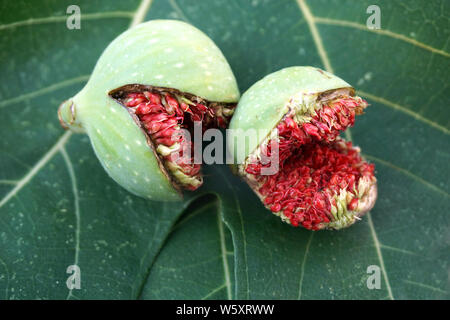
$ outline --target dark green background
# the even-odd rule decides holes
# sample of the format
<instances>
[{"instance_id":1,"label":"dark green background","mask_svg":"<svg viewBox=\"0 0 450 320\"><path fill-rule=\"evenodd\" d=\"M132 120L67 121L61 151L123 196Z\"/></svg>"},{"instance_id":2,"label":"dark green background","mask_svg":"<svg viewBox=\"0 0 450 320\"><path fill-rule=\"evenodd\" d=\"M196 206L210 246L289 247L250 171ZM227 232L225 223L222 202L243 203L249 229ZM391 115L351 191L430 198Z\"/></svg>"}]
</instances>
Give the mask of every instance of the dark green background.
<instances>
[{"instance_id":1,"label":"dark green background","mask_svg":"<svg viewBox=\"0 0 450 320\"><path fill-rule=\"evenodd\" d=\"M449 299L449 213L449 118L450 1L401 1L261 0L153 0L144 19L167 18L185 20L207 33L223 51L235 74L242 92L266 74L291 65L311 65L328 69L355 86L371 105L348 135L376 165L379 188L379 198L372 212L351 228L338 232L324 231L315 233L286 225L265 210L247 186L231 175L225 166L205 167L206 183L195 195L189 194L183 203L162 204L139 199L124 191L105 174L94 155L86 136L64 134L56 117L57 105L82 88L102 51L113 38L128 28L140 5L139 1L1 1L0 8L0 293L0 299L71 299L100 298L127 299L217 298L266 299ZM81 30L67 30L65 9L72 4L80 6L82 14ZM381 7L381 30L366 29L367 8L372 3ZM81 269L81 289L68 291L66 267L77 263ZM369 290L366 285L368 265L378 265L381 270L381 289Z\"/></svg>"}]
</instances>

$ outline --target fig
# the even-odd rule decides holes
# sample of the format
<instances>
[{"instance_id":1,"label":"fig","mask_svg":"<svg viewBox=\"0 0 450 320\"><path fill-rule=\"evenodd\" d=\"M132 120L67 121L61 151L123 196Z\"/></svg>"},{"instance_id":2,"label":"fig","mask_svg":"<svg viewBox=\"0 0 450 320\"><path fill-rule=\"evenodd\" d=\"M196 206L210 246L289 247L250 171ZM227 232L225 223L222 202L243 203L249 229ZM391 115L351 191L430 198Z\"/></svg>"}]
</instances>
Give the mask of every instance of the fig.
<instances>
[{"instance_id":1,"label":"fig","mask_svg":"<svg viewBox=\"0 0 450 320\"><path fill-rule=\"evenodd\" d=\"M368 105L366 101L355 95L355 90L347 83L333 74L314 67L289 67L268 75L256 83L243 94L231 120L229 128L237 135L247 132L257 133L257 138L248 140L244 147L236 145L232 139L228 139L228 148L236 160L242 157L243 161L233 165L233 171L244 179L261 200L264 206L292 226L302 226L310 230L329 229L339 229L350 226L374 206L377 195L377 185L374 173L374 165L369 163L361 156L359 148L341 138L339 134L354 124L355 115L360 115Z\"/></svg>"},{"instance_id":2,"label":"fig","mask_svg":"<svg viewBox=\"0 0 450 320\"><path fill-rule=\"evenodd\" d=\"M183 189L194 190L202 185L200 164L195 164L190 153L194 146L181 131L192 132L195 121L201 121L203 131L209 127L225 127L233 112L240 95L234 75L222 52L207 35L187 23L171 20L154 20L137 25L118 36L105 50L99 59L89 80L83 89L74 96L61 104L58 114L62 126L75 132L84 132L88 134L95 153L106 171L116 182L132 193L145 198L162 201L175 201L181 199Z\"/></svg>"}]
</instances>

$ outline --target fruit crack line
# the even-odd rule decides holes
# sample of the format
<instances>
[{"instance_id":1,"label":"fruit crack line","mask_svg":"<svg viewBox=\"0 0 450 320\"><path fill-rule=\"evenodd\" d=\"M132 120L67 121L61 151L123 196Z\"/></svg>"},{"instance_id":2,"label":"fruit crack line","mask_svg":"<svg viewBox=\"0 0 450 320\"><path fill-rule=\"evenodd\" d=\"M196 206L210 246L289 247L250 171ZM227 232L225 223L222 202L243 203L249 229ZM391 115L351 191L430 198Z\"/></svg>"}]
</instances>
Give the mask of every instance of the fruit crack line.
<instances>
[{"instance_id":1,"label":"fruit crack line","mask_svg":"<svg viewBox=\"0 0 450 320\"><path fill-rule=\"evenodd\" d=\"M122 104L133 114L137 116L143 129L150 138L155 147L156 152L162 159L164 166L174 179L177 184L188 190L195 190L202 185L203 181L200 170L202 164L193 162L195 149L191 139L195 122L201 122L202 132L211 127L225 127L234 111L233 106L214 102L209 103L195 96L187 97L177 92L170 92L163 90L143 90L135 92L119 93Z\"/></svg>"}]
</instances>

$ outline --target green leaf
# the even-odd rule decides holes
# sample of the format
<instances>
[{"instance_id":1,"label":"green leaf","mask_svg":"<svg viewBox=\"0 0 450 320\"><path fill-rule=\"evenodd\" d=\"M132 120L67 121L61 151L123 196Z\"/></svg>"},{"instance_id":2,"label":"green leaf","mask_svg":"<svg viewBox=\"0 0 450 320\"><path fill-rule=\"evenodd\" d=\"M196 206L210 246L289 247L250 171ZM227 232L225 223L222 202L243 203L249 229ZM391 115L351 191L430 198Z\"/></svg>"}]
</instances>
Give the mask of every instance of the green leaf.
<instances>
[{"instance_id":1,"label":"green leaf","mask_svg":"<svg viewBox=\"0 0 450 320\"><path fill-rule=\"evenodd\" d=\"M224 226L216 198L212 197L211 201L207 198L201 198L196 206L190 207L187 213L183 215L173 228L171 234L153 266L150 273L145 287L140 298L150 299L230 299L232 295L234 278L232 273L233 269L233 247L228 229Z\"/></svg>"},{"instance_id":2,"label":"green leaf","mask_svg":"<svg viewBox=\"0 0 450 320\"><path fill-rule=\"evenodd\" d=\"M130 299L220 298L259 299L449 299L448 271L450 254L448 236L450 231L449 132L449 2L444 0L424 1L276 0L155 0L151 1L46 1L34 4L23 1L1 3L0 19L2 81L0 85L0 299L76 299L97 298ZM262 206L256 196L224 165L206 166L205 185L195 194L187 194L183 203L150 202L129 194L109 178L98 163L86 136L66 133L60 128L56 115L56 106L82 88L102 51L109 42L133 23L156 18L182 19L206 32L220 47L232 67L242 92L268 73L293 65L312 65L331 71L351 84L371 105L347 135L376 166L380 194L374 209L358 223L346 230L313 232L285 225ZM72 4L79 5L82 15L81 30L66 29L66 8ZM381 8L381 30L371 30L366 27L367 7L374 4ZM67 289L67 267L76 264L81 269L81 289ZM373 264L381 269L381 289L367 288L368 268Z\"/></svg>"}]
</instances>

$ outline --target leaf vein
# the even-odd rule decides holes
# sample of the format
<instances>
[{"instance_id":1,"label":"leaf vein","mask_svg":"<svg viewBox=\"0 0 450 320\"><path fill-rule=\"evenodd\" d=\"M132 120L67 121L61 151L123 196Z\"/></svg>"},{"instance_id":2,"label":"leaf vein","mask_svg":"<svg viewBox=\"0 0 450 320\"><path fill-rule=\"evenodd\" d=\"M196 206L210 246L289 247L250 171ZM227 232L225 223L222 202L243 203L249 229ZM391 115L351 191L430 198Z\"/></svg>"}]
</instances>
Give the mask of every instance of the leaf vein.
<instances>
[{"instance_id":1,"label":"leaf vein","mask_svg":"<svg viewBox=\"0 0 450 320\"><path fill-rule=\"evenodd\" d=\"M440 293L447 294L447 291L428 285L421 283L408 280L403 280L404 283L406 283L417 286L431 290L436 291Z\"/></svg>"},{"instance_id":2,"label":"leaf vein","mask_svg":"<svg viewBox=\"0 0 450 320\"><path fill-rule=\"evenodd\" d=\"M390 246L384 245L385 244L380 244L380 247L384 249L390 250L402 253L408 255L417 255L417 254L411 251L406 250Z\"/></svg>"},{"instance_id":3,"label":"leaf vein","mask_svg":"<svg viewBox=\"0 0 450 320\"><path fill-rule=\"evenodd\" d=\"M18 21L12 23L0 25L0 31L3 30L26 26L51 23L60 22L66 21L68 17L67 15L63 16L53 16L49 17L37 18L36 19L32 18L26 20ZM81 20L92 20L108 18L129 18L133 16L133 12L121 11L113 11L109 12L87 13L81 15Z\"/></svg>"},{"instance_id":4,"label":"leaf vein","mask_svg":"<svg viewBox=\"0 0 450 320\"><path fill-rule=\"evenodd\" d=\"M187 17L183 12L175 0L169 0L169 4L180 17L183 20L190 23L190 21Z\"/></svg>"},{"instance_id":5,"label":"leaf vein","mask_svg":"<svg viewBox=\"0 0 450 320\"><path fill-rule=\"evenodd\" d=\"M314 17L311 12L308 6L304 0L297 0L297 3L308 25L315 44L317 48L320 57L325 68L327 72L333 73L333 70L330 61L324 48L322 40L319 32L315 23Z\"/></svg>"},{"instance_id":6,"label":"leaf vein","mask_svg":"<svg viewBox=\"0 0 450 320\"><path fill-rule=\"evenodd\" d=\"M232 300L231 290L231 286L229 269L227 257L227 250L225 242L225 236L223 227L223 223L221 219L220 211L218 209L217 214L218 226L219 230L220 240L221 250L222 260L224 271L225 283L227 291L227 296L228 300Z\"/></svg>"},{"instance_id":7,"label":"leaf vein","mask_svg":"<svg viewBox=\"0 0 450 320\"><path fill-rule=\"evenodd\" d=\"M142 0L136 11L132 14L132 20L130 24L129 28L131 28L145 20L145 17L148 12L149 11L152 4L153 0Z\"/></svg>"},{"instance_id":8,"label":"leaf vein","mask_svg":"<svg viewBox=\"0 0 450 320\"><path fill-rule=\"evenodd\" d=\"M78 266L79 261L80 243L80 227L81 229L80 222L80 214L78 190L77 185L76 176L73 167L72 163L63 145L60 149L60 151L66 164L69 174L72 186L72 190L74 198L74 205L76 222L75 235L75 249L74 266ZM73 297L72 292L73 289L70 289L66 299L67 300Z\"/></svg>"},{"instance_id":9,"label":"leaf vein","mask_svg":"<svg viewBox=\"0 0 450 320\"><path fill-rule=\"evenodd\" d=\"M375 161L383 165L400 172L409 177L423 184L431 189L432 189L450 198L450 194L420 177L412 173L389 162L378 158L367 154L363 154L363 156L370 160Z\"/></svg>"},{"instance_id":10,"label":"leaf vein","mask_svg":"<svg viewBox=\"0 0 450 320\"><path fill-rule=\"evenodd\" d=\"M48 161L50 161L53 157L67 142L72 134L69 130L68 132L64 133L48 152L36 163L33 167L16 185L0 202L0 209L5 204L21 190L25 186L29 183L32 179L42 168L42 167L46 165Z\"/></svg>"},{"instance_id":11,"label":"leaf vein","mask_svg":"<svg viewBox=\"0 0 450 320\"><path fill-rule=\"evenodd\" d=\"M308 242L305 249L305 253L303 259L301 267L301 271L299 283L299 291L297 300L301 300L303 283L304 275L305 268L306 264L307 257L309 253L309 249L314 235L314 232L311 232L310 235Z\"/></svg>"},{"instance_id":12,"label":"leaf vein","mask_svg":"<svg viewBox=\"0 0 450 320\"><path fill-rule=\"evenodd\" d=\"M408 37L404 35L396 33L386 29L371 29L366 26L365 25L349 21L319 17L313 17L314 21L320 24L334 25L337 26L348 27L383 35L403 41L432 52L446 57L450 57L450 53L443 50L438 49L416 40Z\"/></svg>"},{"instance_id":13,"label":"leaf vein","mask_svg":"<svg viewBox=\"0 0 450 320\"><path fill-rule=\"evenodd\" d=\"M16 180L8 180L2 179L1 181L0 179L0 184L4 184L15 185L19 182Z\"/></svg>"},{"instance_id":14,"label":"leaf vein","mask_svg":"<svg viewBox=\"0 0 450 320\"><path fill-rule=\"evenodd\" d=\"M250 295L249 288L248 262L247 253L247 245L245 232L244 225L243 217L240 205L235 191L233 187L228 180L220 170L220 174L221 174L225 182L231 191L235 203L237 214L238 212L240 222L242 238L243 246L244 266L245 264L246 290L245 288L246 295L246 299L249 299L249 293ZM236 277L235 292L236 292L235 296L239 299L238 290L240 283L239 279L237 279L238 267L240 264L238 260L238 255L235 255L235 279ZM233 236L233 241L235 241L235 239ZM233 231L232 234L233 235Z\"/></svg>"},{"instance_id":15,"label":"leaf vein","mask_svg":"<svg viewBox=\"0 0 450 320\"><path fill-rule=\"evenodd\" d=\"M389 299L394 300L391 287L389 281L385 266L384 261L381 250L381 246L377 236L371 216L371 215L370 211L367 215L369 225L370 229L373 239L377 254L383 274L388 293L388 295Z\"/></svg>"},{"instance_id":16,"label":"leaf vein","mask_svg":"<svg viewBox=\"0 0 450 320\"><path fill-rule=\"evenodd\" d=\"M227 286L226 282L225 284L222 285L214 289L206 295L199 300L205 300L217 292L221 290Z\"/></svg>"},{"instance_id":17,"label":"leaf vein","mask_svg":"<svg viewBox=\"0 0 450 320\"><path fill-rule=\"evenodd\" d=\"M357 93L362 96L369 99L373 100L386 106L406 114L437 129L447 134L449 134L450 133L448 129L434 122L407 108L396 103L392 102L380 97L373 95L369 93L358 90Z\"/></svg>"},{"instance_id":18,"label":"leaf vein","mask_svg":"<svg viewBox=\"0 0 450 320\"><path fill-rule=\"evenodd\" d=\"M27 99L35 98L36 97L48 93L55 91L64 87L66 87L76 83L87 81L91 75L83 75L78 77L77 77L62 81L63 82L56 83L44 88L39 89L35 91L24 94L10 99L4 100L0 102L0 108L15 103L23 101Z\"/></svg>"}]
</instances>

